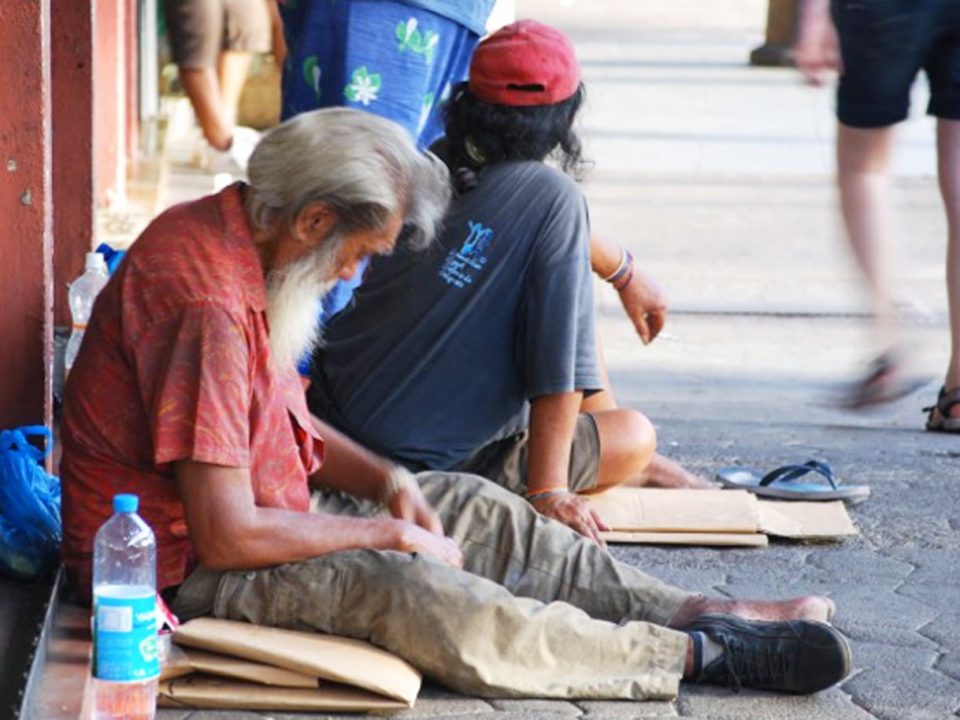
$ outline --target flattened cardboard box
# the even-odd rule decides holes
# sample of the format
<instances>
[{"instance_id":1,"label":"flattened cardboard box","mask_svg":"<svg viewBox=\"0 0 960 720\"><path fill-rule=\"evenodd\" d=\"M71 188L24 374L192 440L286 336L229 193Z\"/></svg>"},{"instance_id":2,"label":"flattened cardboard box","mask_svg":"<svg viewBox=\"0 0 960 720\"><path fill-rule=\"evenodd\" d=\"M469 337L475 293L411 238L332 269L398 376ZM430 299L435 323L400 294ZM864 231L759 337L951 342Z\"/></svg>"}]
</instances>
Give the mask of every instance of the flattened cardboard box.
<instances>
[{"instance_id":1,"label":"flattened cardboard box","mask_svg":"<svg viewBox=\"0 0 960 720\"><path fill-rule=\"evenodd\" d=\"M842 501L810 502L760 500L754 494L741 490L713 490L630 488L619 487L587 497L604 521L613 530L602 534L607 542L761 547L767 545L767 535L799 540L830 540L858 534Z\"/></svg>"},{"instance_id":2,"label":"flattened cardboard box","mask_svg":"<svg viewBox=\"0 0 960 720\"><path fill-rule=\"evenodd\" d=\"M187 649L172 666L167 667L159 691L159 704L168 706L262 710L306 710L359 711L401 709L412 706L423 682L420 673L402 659L362 641L313 633L285 630L210 618L198 618L179 626L173 641ZM205 673L175 677L187 671Z\"/></svg>"}]
</instances>

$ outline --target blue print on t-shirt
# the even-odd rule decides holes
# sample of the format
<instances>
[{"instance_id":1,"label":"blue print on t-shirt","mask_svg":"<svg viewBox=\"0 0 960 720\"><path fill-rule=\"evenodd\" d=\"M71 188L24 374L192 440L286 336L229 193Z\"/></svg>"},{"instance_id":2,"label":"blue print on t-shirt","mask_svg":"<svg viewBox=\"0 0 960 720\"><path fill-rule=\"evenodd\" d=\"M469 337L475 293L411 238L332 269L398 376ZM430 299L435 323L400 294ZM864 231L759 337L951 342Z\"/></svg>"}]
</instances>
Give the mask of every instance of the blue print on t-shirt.
<instances>
[{"instance_id":1,"label":"blue print on t-shirt","mask_svg":"<svg viewBox=\"0 0 960 720\"><path fill-rule=\"evenodd\" d=\"M471 284L475 277L476 273L482 270L487 261L484 253L491 244L494 234L492 228L485 228L481 223L468 221L469 233L459 250L451 250L439 271L439 276L447 283L455 287L461 288Z\"/></svg>"}]
</instances>

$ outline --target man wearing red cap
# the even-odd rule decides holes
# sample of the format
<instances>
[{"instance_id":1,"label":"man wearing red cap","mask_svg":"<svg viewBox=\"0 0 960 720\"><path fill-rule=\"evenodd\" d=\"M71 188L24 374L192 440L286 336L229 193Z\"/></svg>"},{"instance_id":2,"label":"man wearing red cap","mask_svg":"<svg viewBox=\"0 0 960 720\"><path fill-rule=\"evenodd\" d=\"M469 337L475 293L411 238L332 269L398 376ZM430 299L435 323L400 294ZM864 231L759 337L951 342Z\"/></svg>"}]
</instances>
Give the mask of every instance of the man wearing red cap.
<instances>
[{"instance_id":1,"label":"man wearing red cap","mask_svg":"<svg viewBox=\"0 0 960 720\"><path fill-rule=\"evenodd\" d=\"M455 470L482 475L526 497L537 510L598 541L604 526L578 492L665 476L684 482L689 474L655 453L655 430L640 412L615 406L596 349L587 206L574 180L542 162L551 155L574 176L581 166L580 143L571 127L583 97L579 66L570 41L558 31L527 19L501 29L480 44L472 56L470 81L457 86L445 111L446 137L442 153L455 177L469 177L447 215L438 248L424 256L402 252L374 261L351 309L331 321L322 348L314 357L309 401L314 412L359 441L416 470ZM631 283L633 268L626 262L612 274L618 287Z\"/></svg>"}]
</instances>

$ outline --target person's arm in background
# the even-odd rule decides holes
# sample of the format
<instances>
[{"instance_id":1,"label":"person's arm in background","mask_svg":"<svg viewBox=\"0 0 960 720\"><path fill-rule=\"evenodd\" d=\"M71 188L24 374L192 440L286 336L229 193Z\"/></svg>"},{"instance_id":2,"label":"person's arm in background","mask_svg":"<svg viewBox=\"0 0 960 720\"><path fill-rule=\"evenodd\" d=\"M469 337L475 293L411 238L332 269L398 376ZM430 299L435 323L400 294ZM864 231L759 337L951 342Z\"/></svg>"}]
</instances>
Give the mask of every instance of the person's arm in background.
<instances>
[{"instance_id":1,"label":"person's arm in background","mask_svg":"<svg viewBox=\"0 0 960 720\"><path fill-rule=\"evenodd\" d=\"M666 321L667 305L663 292L654 280L635 268L633 258L627 251L595 234L590 235L590 252L591 268L595 274L613 285L627 314L644 344L648 344L654 340L662 329Z\"/></svg>"},{"instance_id":2,"label":"person's arm in background","mask_svg":"<svg viewBox=\"0 0 960 720\"><path fill-rule=\"evenodd\" d=\"M834 71L842 71L842 66L837 35L830 16L829 0L801 0L799 8L799 22L794 51L794 58L796 66L802 73L808 82L815 85L823 85Z\"/></svg>"},{"instance_id":3,"label":"person's arm in background","mask_svg":"<svg viewBox=\"0 0 960 720\"><path fill-rule=\"evenodd\" d=\"M272 46L272 52L277 68L282 71L287 57L287 49L284 32L282 19L279 9L279 4L285 0L266 0L270 14Z\"/></svg>"},{"instance_id":4,"label":"person's arm in background","mask_svg":"<svg viewBox=\"0 0 960 720\"><path fill-rule=\"evenodd\" d=\"M568 526L584 536L604 545L599 533L607 528L585 499L569 490L569 468L573 436L582 400L582 392L568 392L538 396L531 400L529 428L529 450L526 497L539 512Z\"/></svg>"}]
</instances>

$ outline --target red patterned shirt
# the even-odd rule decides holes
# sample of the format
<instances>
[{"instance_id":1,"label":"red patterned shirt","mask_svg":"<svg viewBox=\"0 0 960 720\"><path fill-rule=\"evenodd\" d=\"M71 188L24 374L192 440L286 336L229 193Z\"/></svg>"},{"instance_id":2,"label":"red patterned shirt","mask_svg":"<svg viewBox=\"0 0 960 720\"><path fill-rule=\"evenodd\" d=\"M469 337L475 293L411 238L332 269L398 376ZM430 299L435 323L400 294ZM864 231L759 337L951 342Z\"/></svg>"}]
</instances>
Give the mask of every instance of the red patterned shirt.
<instances>
[{"instance_id":1,"label":"red patterned shirt","mask_svg":"<svg viewBox=\"0 0 960 720\"><path fill-rule=\"evenodd\" d=\"M312 426L298 375L293 368L276 368L269 349L264 274L244 215L240 184L218 194L172 208L154 220L134 244L97 301L81 350L67 382L62 428L63 556L75 588L89 598L94 533L112 513L112 495L131 492L140 496L140 513L156 532L158 549L158 589L180 584L195 565L195 552L190 540L172 466L181 459L249 469L257 505L306 511L309 503L308 476L321 467L323 445Z\"/></svg>"}]
</instances>

